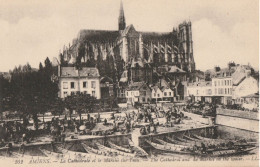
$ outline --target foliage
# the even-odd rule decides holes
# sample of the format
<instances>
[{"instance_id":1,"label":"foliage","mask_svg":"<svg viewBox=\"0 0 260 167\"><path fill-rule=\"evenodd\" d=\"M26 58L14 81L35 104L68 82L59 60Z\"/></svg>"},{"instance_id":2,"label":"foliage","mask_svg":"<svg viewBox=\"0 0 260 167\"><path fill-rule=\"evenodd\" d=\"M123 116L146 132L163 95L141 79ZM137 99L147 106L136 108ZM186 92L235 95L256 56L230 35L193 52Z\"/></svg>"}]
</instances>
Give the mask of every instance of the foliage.
<instances>
[{"instance_id":1,"label":"foliage","mask_svg":"<svg viewBox=\"0 0 260 167\"><path fill-rule=\"evenodd\" d=\"M85 112L92 112L94 108L96 101L97 101L95 97L91 96L88 94L81 93L77 93L70 96L67 96L65 99L65 106L70 112L70 119L71 117L72 111L74 110L78 113L80 117L80 122L81 120L81 114Z\"/></svg>"},{"instance_id":2,"label":"foliage","mask_svg":"<svg viewBox=\"0 0 260 167\"><path fill-rule=\"evenodd\" d=\"M3 95L4 95L3 100L4 108L0 109L3 111L16 111L24 118L32 115L37 130L38 126L38 116L37 118L38 113L42 113L46 112L50 108L57 97L58 91L58 87L57 83L51 81L51 77L54 72L52 65L48 57L47 57L44 63L44 68L41 62L39 65L39 71L32 69L28 63L23 66L15 67L13 71L11 71L11 80L7 83L1 80L1 83L5 84L4 89L6 89Z\"/></svg>"},{"instance_id":3,"label":"foliage","mask_svg":"<svg viewBox=\"0 0 260 167\"><path fill-rule=\"evenodd\" d=\"M59 115L63 114L65 107L65 105L64 100L63 100L60 98L56 98L53 103L52 103L50 108L49 111L54 115Z\"/></svg>"},{"instance_id":4,"label":"foliage","mask_svg":"<svg viewBox=\"0 0 260 167\"><path fill-rule=\"evenodd\" d=\"M216 66L215 69L216 72L220 71L222 69L218 66Z\"/></svg>"}]
</instances>

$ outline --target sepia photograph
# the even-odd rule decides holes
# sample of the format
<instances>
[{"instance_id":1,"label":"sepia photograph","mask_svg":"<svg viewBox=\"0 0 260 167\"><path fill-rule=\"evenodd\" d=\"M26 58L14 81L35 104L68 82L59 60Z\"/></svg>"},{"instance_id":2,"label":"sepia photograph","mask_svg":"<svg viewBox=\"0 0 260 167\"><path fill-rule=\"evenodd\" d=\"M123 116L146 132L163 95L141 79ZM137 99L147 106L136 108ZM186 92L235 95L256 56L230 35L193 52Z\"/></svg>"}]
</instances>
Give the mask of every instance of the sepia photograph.
<instances>
[{"instance_id":1,"label":"sepia photograph","mask_svg":"<svg viewBox=\"0 0 260 167\"><path fill-rule=\"evenodd\" d=\"M259 0L97 0L54 0L24 0L4 1L0 0L0 59L0 164L12 166L45 166L49 165L62 166L136 166L217 166L221 167L240 166L259 166Z\"/></svg>"}]
</instances>

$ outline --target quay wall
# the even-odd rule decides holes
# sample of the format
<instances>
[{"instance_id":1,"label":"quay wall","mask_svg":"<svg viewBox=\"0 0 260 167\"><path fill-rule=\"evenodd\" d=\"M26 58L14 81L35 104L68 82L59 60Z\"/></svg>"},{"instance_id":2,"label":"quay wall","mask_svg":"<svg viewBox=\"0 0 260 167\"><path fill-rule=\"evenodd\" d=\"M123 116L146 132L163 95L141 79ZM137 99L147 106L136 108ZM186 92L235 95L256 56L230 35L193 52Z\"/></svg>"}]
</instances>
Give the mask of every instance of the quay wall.
<instances>
[{"instance_id":1,"label":"quay wall","mask_svg":"<svg viewBox=\"0 0 260 167\"><path fill-rule=\"evenodd\" d=\"M251 131L240 129L232 127L219 125L217 126L217 130L219 138L235 140L246 139L248 141L252 141L257 142L259 137L259 133L255 133Z\"/></svg>"},{"instance_id":2,"label":"quay wall","mask_svg":"<svg viewBox=\"0 0 260 167\"><path fill-rule=\"evenodd\" d=\"M237 110L224 109L218 108L216 114L216 119L215 121L216 125L221 125L227 127L239 129L244 130L249 132L247 133L259 133L259 128L258 130L259 124L259 117L258 112L243 111Z\"/></svg>"},{"instance_id":3,"label":"quay wall","mask_svg":"<svg viewBox=\"0 0 260 167\"><path fill-rule=\"evenodd\" d=\"M217 113L215 114L220 115L230 116L237 117L246 119L255 120L259 120L259 114L258 112L248 111L237 110L225 109L217 108Z\"/></svg>"},{"instance_id":4,"label":"quay wall","mask_svg":"<svg viewBox=\"0 0 260 167\"><path fill-rule=\"evenodd\" d=\"M194 134L198 135L202 135L208 137L213 137L216 132L216 126L208 125L201 127L198 128L188 129L179 130L170 132L166 132L154 134L145 135L141 136L139 136L139 146L144 148L149 147L151 146L145 142L147 141L145 140L149 140L153 141L153 139L165 139L163 138L168 137L172 138L173 136L182 137L184 135Z\"/></svg>"}]
</instances>

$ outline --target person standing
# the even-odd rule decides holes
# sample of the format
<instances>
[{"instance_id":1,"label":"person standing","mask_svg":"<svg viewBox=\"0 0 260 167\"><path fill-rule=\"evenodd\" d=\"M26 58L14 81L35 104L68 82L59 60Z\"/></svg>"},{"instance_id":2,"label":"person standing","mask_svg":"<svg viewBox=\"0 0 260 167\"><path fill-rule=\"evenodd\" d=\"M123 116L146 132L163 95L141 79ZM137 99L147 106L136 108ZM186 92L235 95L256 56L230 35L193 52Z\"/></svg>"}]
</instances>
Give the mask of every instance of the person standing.
<instances>
[{"instance_id":1,"label":"person standing","mask_svg":"<svg viewBox=\"0 0 260 167\"><path fill-rule=\"evenodd\" d=\"M150 131L150 125L148 125L147 128L147 132L149 135Z\"/></svg>"},{"instance_id":2,"label":"person standing","mask_svg":"<svg viewBox=\"0 0 260 167\"><path fill-rule=\"evenodd\" d=\"M157 129L156 124L153 124L153 129L154 129L153 133L157 133Z\"/></svg>"}]
</instances>

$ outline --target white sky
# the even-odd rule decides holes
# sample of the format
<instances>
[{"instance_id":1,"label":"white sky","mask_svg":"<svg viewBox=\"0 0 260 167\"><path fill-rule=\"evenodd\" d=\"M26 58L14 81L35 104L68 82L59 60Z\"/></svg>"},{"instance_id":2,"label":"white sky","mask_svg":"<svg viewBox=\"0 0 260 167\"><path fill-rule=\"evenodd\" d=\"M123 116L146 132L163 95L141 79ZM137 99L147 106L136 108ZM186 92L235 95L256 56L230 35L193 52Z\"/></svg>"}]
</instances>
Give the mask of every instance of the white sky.
<instances>
[{"instance_id":1,"label":"white sky","mask_svg":"<svg viewBox=\"0 0 260 167\"><path fill-rule=\"evenodd\" d=\"M133 24L137 31L170 31L180 23L185 20L192 20L192 25L194 48L194 56L197 69L205 70L218 65L224 68L230 60L242 64L246 64L250 63L253 67L258 67L259 60L258 53L258 27L259 25L258 12L259 5L257 0L123 0L125 14L127 25ZM0 62L0 71L7 71L21 64L25 64L28 62L34 67L38 68L39 62L44 60L47 56L51 59L58 56L59 50L62 49L64 44L68 45L77 35L80 29L92 29L117 30L118 26L117 22L118 20L120 0L57 0L53 1L49 0L13 0L9 2L5 1L0 2Z\"/></svg>"}]
</instances>

